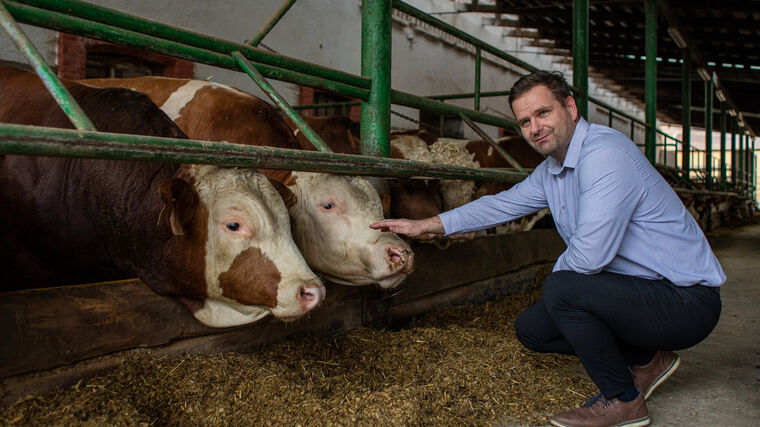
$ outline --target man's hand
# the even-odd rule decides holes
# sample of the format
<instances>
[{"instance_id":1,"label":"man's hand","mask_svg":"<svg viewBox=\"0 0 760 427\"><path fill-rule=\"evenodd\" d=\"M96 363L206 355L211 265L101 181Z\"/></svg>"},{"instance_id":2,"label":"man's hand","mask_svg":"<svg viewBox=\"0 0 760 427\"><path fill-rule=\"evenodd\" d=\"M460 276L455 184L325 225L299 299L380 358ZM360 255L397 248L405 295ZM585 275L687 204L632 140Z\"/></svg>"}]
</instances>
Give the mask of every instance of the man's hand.
<instances>
[{"instance_id":1,"label":"man's hand","mask_svg":"<svg viewBox=\"0 0 760 427\"><path fill-rule=\"evenodd\" d=\"M408 236L409 237L417 237L427 233L430 234L443 234L445 231L439 217L435 216L421 220L397 219L387 219L376 222L370 225L370 228L378 229L384 232L391 232Z\"/></svg>"}]
</instances>

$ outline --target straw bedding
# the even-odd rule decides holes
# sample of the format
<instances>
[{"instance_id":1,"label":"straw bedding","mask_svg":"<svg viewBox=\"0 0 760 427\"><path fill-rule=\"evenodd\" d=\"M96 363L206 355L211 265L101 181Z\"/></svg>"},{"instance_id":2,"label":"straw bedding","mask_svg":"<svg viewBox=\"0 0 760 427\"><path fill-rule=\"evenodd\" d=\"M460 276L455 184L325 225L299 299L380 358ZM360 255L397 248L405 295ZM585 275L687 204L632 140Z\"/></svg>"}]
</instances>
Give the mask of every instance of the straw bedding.
<instances>
[{"instance_id":1,"label":"straw bedding","mask_svg":"<svg viewBox=\"0 0 760 427\"><path fill-rule=\"evenodd\" d=\"M188 355L178 359L156 359L147 350L125 357L120 367L103 375L80 381L76 386L48 395L32 396L10 407L0 409L0 425L75 424L98 425L366 425L463 425L546 424L551 413L576 406L585 397L596 391L574 357L540 354L526 350L515 338L513 323L515 316L537 298L537 294L514 296L476 306L444 307L420 317L401 330L358 329L339 336L301 334L249 354L229 353L212 356Z\"/></svg>"}]
</instances>

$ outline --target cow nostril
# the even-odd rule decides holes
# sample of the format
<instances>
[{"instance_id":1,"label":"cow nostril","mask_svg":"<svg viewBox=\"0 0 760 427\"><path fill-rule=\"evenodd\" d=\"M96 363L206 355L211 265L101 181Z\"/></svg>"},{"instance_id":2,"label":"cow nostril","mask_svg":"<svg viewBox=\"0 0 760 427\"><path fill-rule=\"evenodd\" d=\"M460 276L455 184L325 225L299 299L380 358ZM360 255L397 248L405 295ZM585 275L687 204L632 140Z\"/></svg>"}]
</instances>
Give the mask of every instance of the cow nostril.
<instances>
[{"instance_id":1,"label":"cow nostril","mask_svg":"<svg viewBox=\"0 0 760 427\"><path fill-rule=\"evenodd\" d=\"M325 294L324 286L307 285L300 288L299 293L299 299L302 305L306 310L310 310L317 306L323 299Z\"/></svg>"},{"instance_id":2,"label":"cow nostril","mask_svg":"<svg viewBox=\"0 0 760 427\"><path fill-rule=\"evenodd\" d=\"M411 250L405 247L401 246L391 246L387 248L387 256L389 263L393 266L397 268L401 268L409 261L410 257Z\"/></svg>"}]
</instances>

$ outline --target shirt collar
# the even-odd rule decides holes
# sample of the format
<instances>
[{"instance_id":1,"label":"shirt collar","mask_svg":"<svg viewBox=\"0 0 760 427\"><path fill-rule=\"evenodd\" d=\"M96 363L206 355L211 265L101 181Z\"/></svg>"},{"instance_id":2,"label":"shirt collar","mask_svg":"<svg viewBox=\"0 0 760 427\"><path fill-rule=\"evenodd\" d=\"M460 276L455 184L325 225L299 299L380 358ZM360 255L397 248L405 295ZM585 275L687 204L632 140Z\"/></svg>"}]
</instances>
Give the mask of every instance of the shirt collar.
<instances>
[{"instance_id":1,"label":"shirt collar","mask_svg":"<svg viewBox=\"0 0 760 427\"><path fill-rule=\"evenodd\" d=\"M552 157L548 157L549 165L549 172L555 175L559 174L564 168L576 168L579 161L582 144L589 127L589 123L582 117L580 117L573 134L563 164L559 164L557 160Z\"/></svg>"}]
</instances>

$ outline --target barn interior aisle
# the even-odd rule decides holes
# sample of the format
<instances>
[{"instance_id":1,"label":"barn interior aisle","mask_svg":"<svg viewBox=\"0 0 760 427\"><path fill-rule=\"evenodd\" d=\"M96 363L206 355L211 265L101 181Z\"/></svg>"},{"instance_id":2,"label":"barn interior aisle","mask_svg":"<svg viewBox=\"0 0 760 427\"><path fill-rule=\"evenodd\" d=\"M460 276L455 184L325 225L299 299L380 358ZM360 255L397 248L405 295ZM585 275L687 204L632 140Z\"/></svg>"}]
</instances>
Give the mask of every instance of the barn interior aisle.
<instances>
[{"instance_id":1,"label":"barn interior aisle","mask_svg":"<svg viewBox=\"0 0 760 427\"><path fill-rule=\"evenodd\" d=\"M708 235L710 242L726 273L727 280L721 291L723 306L720 320L716 328L706 340L691 349L678 352L682 359L681 365L674 375L653 394L648 404L655 425L747 426L756 425L760 415L760 332L760 238L760 224L742 227L718 229Z\"/></svg>"}]
</instances>

